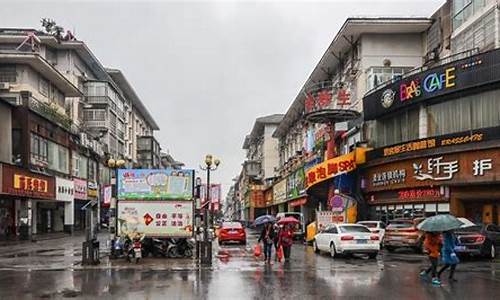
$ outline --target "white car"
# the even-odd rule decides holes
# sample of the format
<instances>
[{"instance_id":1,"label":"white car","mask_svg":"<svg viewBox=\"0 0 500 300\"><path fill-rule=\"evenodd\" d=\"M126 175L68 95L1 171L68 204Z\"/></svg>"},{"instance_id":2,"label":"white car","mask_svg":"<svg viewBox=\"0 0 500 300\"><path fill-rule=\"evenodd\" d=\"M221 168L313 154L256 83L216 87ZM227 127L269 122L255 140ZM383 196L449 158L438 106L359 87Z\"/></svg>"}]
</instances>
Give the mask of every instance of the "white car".
<instances>
[{"instance_id":1,"label":"white car","mask_svg":"<svg viewBox=\"0 0 500 300\"><path fill-rule=\"evenodd\" d=\"M380 243L379 236L370 232L370 231L366 226L355 224L330 224L322 231L316 235L313 244L314 252L319 253L320 251L329 252L332 257L335 257L339 254L350 254L354 253L367 254L371 258L375 258L380 250Z\"/></svg>"},{"instance_id":2,"label":"white car","mask_svg":"<svg viewBox=\"0 0 500 300\"><path fill-rule=\"evenodd\" d=\"M357 222L357 224L363 225L367 227L373 233L378 234L379 238L379 240L382 244L384 236L386 224L384 222L378 221L359 221L361 222Z\"/></svg>"}]
</instances>

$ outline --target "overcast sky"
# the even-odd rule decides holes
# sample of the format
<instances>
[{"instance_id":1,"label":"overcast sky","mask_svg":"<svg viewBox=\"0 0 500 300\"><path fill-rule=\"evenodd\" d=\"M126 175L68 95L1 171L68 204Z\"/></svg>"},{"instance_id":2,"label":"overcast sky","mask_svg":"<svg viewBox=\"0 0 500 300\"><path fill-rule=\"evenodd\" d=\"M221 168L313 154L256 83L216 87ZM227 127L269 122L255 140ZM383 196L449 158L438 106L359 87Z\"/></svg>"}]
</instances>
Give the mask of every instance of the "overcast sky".
<instances>
[{"instance_id":1,"label":"overcast sky","mask_svg":"<svg viewBox=\"0 0 500 300\"><path fill-rule=\"evenodd\" d=\"M212 178L224 185L224 196L233 179L239 173L244 156L242 146L245 135L249 133L256 117L285 112L342 24L348 16L430 16L444 0L410 1L343 1L243 2L129 1L125 2L107 1L42 1L30 2L19 0L12 1L0 0L0 27L19 27L40 28L41 17L54 18L59 25L76 31L76 37L85 42L105 66L121 69L159 125L161 130L155 134L163 149L168 151L178 160L185 162L187 167L198 169L206 153L211 153L222 159L222 165Z\"/></svg>"}]
</instances>

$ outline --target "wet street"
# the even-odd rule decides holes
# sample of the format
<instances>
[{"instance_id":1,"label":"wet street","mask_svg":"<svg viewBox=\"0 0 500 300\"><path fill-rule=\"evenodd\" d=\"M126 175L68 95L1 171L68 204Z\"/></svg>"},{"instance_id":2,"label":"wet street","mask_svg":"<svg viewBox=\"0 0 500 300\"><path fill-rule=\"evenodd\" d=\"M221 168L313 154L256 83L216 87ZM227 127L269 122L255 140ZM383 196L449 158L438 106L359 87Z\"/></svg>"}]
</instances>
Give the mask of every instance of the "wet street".
<instances>
[{"instance_id":1,"label":"wet street","mask_svg":"<svg viewBox=\"0 0 500 300\"><path fill-rule=\"evenodd\" d=\"M434 287L419 278L418 271L427 265L424 256L406 252L390 254L383 252L374 261L363 257L341 258L332 259L328 254L316 255L310 246L295 244L292 251L292 260L289 264L275 263L267 265L253 257L251 247L255 242L255 235L250 234L248 246L226 246L214 248L217 256L212 268L198 269L195 263L188 259L175 260L148 258L136 265L121 261L109 261L106 257L98 267L83 267L79 265L80 245L81 239L73 238L41 242L33 245L33 251L23 251L21 247L0 247L0 299L55 299L72 298L89 299L97 297L104 299L323 299L343 298L358 299L494 299L500 292L500 261L493 262L476 259L470 259L459 265L456 276L458 283L447 283L445 274L442 287Z\"/></svg>"}]
</instances>

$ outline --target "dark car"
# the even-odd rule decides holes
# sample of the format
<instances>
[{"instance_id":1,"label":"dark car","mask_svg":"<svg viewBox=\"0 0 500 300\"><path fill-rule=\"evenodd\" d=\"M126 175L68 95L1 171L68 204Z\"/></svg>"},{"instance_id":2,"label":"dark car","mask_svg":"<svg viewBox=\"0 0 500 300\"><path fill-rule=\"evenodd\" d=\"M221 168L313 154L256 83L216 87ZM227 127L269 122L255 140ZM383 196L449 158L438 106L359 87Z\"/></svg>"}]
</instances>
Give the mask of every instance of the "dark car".
<instances>
[{"instance_id":1,"label":"dark car","mask_svg":"<svg viewBox=\"0 0 500 300\"><path fill-rule=\"evenodd\" d=\"M491 224L481 224L458 229L454 232L457 238L457 246L455 250L458 254L467 255L474 255L486 257L493 259L496 257L497 250L500 245L500 229L497 225Z\"/></svg>"},{"instance_id":2,"label":"dark car","mask_svg":"<svg viewBox=\"0 0 500 300\"><path fill-rule=\"evenodd\" d=\"M383 242L385 247L389 252L393 252L396 248L411 248L418 252L422 252L422 247L424 235L423 232L417 229L417 225L425 218L416 218L414 219L397 219L390 222L390 223L386 228Z\"/></svg>"}]
</instances>

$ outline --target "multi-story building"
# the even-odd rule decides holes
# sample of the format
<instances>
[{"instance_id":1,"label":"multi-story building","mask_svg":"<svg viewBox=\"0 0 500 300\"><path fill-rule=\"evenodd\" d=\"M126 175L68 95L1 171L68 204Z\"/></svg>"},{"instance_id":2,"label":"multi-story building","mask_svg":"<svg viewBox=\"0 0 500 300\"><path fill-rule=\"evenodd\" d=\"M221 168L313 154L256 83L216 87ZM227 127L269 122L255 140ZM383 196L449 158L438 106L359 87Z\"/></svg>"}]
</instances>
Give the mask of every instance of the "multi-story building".
<instances>
[{"instance_id":1,"label":"multi-story building","mask_svg":"<svg viewBox=\"0 0 500 300\"><path fill-rule=\"evenodd\" d=\"M136 149L137 155L136 154L138 164L141 168L158 169L161 165L160 146L156 139L152 136L138 136L137 139L137 151Z\"/></svg>"},{"instance_id":2,"label":"multi-story building","mask_svg":"<svg viewBox=\"0 0 500 300\"><path fill-rule=\"evenodd\" d=\"M124 75L120 70L107 68L107 72L123 93L126 105L125 116L125 122L126 126L125 131L125 156L134 163L137 163L139 167L145 168L141 163L144 159L153 161L147 165L159 167L159 161L160 151L158 143L153 136L155 130L159 130L159 127L145 106L133 87L128 81ZM151 141L151 147L146 147L146 139ZM149 153L144 152L149 149ZM142 158L140 158L146 156L150 158Z\"/></svg>"},{"instance_id":3,"label":"multi-story building","mask_svg":"<svg viewBox=\"0 0 500 300\"><path fill-rule=\"evenodd\" d=\"M254 218L266 213L264 197L264 190L266 185L271 185L276 176L276 171L278 164L278 140L272 137L277 126L284 116L280 114L276 114L263 117L257 118L250 134L246 136L243 147L246 152L246 159L243 165L241 192L244 199L244 208L245 220L252 221Z\"/></svg>"},{"instance_id":4,"label":"multi-story building","mask_svg":"<svg viewBox=\"0 0 500 300\"><path fill-rule=\"evenodd\" d=\"M160 152L161 165L163 169L164 168L181 169L183 166L184 168L184 163L176 160L168 153L162 152Z\"/></svg>"},{"instance_id":5,"label":"multi-story building","mask_svg":"<svg viewBox=\"0 0 500 300\"><path fill-rule=\"evenodd\" d=\"M158 127L123 76L119 71L105 69L84 43L75 39L71 34L62 37L48 30L46 32L22 29L0 29L0 109L2 126L0 132L2 139L0 158L3 178L7 180L0 190L0 228L14 235L27 235L53 231L71 231L89 226L81 208L91 206L98 207L101 202L100 191L111 183L111 173L104 163L109 158L123 158L126 153L126 143L137 135L151 135ZM130 111L139 124L132 135L126 126L127 118ZM160 162L158 144L156 148L156 161ZM110 74L117 75L116 83Z\"/></svg>"},{"instance_id":6,"label":"multi-story building","mask_svg":"<svg viewBox=\"0 0 500 300\"><path fill-rule=\"evenodd\" d=\"M424 63L426 32L433 22L428 18L396 18L376 17L374 18L348 18L308 78L273 135L279 139L280 166L279 171L282 179L275 184L273 204L278 207L272 211L296 210L304 213L307 222L314 220L314 210L326 208L330 205L329 200L336 188L355 199L359 197L355 182L355 171L344 174L333 168L325 174L319 173L321 180L315 180L314 166L320 166L318 171L322 171L322 162L333 158L348 159L342 155L351 155L355 148L365 145L371 133L363 123L362 114L362 99L365 92L376 87L386 81L396 78ZM309 172L314 178L307 178L308 170L314 170Z\"/></svg>"},{"instance_id":7,"label":"multi-story building","mask_svg":"<svg viewBox=\"0 0 500 300\"><path fill-rule=\"evenodd\" d=\"M427 50L432 50L436 44L447 45L451 39L451 55L434 57L432 66L427 65L392 82L387 83L368 93L364 96L365 122L371 123L376 132L372 137L371 143L375 149L367 153L368 160L363 177L364 198L371 208L371 217L383 219L450 213L467 218L478 223L500 223L500 186L498 165L500 149L499 76L500 51L498 47L498 13L496 1L447 1L433 17L451 18L452 22L439 22L438 18L429 30L428 37L435 24L440 24L442 32L447 32L427 41Z\"/></svg>"}]
</instances>

